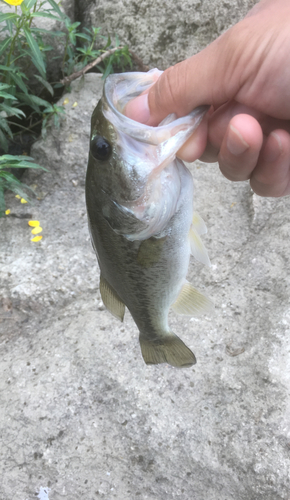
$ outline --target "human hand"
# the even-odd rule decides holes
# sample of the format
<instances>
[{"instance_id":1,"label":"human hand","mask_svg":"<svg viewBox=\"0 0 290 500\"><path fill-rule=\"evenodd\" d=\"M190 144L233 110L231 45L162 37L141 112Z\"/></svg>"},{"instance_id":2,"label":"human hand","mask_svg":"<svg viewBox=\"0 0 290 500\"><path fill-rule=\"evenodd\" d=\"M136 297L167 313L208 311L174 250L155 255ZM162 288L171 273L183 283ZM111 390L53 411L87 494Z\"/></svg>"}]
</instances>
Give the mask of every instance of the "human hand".
<instances>
[{"instance_id":1,"label":"human hand","mask_svg":"<svg viewBox=\"0 0 290 500\"><path fill-rule=\"evenodd\" d=\"M290 2L286 0L263 0L249 12L245 18L199 53L165 71L151 88L147 92L127 104L126 113L132 119L155 126L170 113L175 113L179 116L184 116L198 106L204 104L211 104L211 109L200 126L179 152L179 157L186 161L193 161L198 158L206 162L218 161L222 172L229 180L238 181L250 179L251 186L256 193L262 196L283 196L290 193Z\"/></svg>"}]
</instances>

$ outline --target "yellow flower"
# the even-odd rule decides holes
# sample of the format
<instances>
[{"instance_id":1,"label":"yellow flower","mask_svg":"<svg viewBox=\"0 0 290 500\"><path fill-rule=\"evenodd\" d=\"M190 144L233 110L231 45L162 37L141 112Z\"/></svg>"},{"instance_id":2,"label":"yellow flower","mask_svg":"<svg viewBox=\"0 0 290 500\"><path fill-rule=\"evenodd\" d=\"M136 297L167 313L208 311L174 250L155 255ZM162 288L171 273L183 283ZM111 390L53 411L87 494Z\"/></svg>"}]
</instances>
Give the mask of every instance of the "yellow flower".
<instances>
[{"instance_id":1,"label":"yellow flower","mask_svg":"<svg viewBox=\"0 0 290 500\"><path fill-rule=\"evenodd\" d=\"M25 0L4 0L7 4L15 6L17 6L21 5L21 3Z\"/></svg>"},{"instance_id":2,"label":"yellow flower","mask_svg":"<svg viewBox=\"0 0 290 500\"><path fill-rule=\"evenodd\" d=\"M42 228L39 226L37 227L36 227L30 232L34 235L38 234L42 232Z\"/></svg>"},{"instance_id":3,"label":"yellow flower","mask_svg":"<svg viewBox=\"0 0 290 500\"><path fill-rule=\"evenodd\" d=\"M11 212L10 208L9 210L8 208L5 212L6 215L9 215Z\"/></svg>"},{"instance_id":4,"label":"yellow flower","mask_svg":"<svg viewBox=\"0 0 290 500\"><path fill-rule=\"evenodd\" d=\"M37 242L41 240L42 238L41 234L40 236L35 236L34 239L33 237L31 241L33 242Z\"/></svg>"},{"instance_id":5,"label":"yellow flower","mask_svg":"<svg viewBox=\"0 0 290 500\"><path fill-rule=\"evenodd\" d=\"M74 109L77 105L78 107L78 103L75 101L72 106Z\"/></svg>"},{"instance_id":6,"label":"yellow flower","mask_svg":"<svg viewBox=\"0 0 290 500\"><path fill-rule=\"evenodd\" d=\"M21 199L21 196L17 194L17 195L14 196L18 199Z\"/></svg>"},{"instance_id":7,"label":"yellow flower","mask_svg":"<svg viewBox=\"0 0 290 500\"><path fill-rule=\"evenodd\" d=\"M23 198L21 198L20 202L23 204L28 203L26 202L28 201Z\"/></svg>"},{"instance_id":8,"label":"yellow flower","mask_svg":"<svg viewBox=\"0 0 290 500\"><path fill-rule=\"evenodd\" d=\"M37 220L30 220L29 222L28 220L28 225L32 227L38 227L40 224L41 223Z\"/></svg>"},{"instance_id":9,"label":"yellow flower","mask_svg":"<svg viewBox=\"0 0 290 500\"><path fill-rule=\"evenodd\" d=\"M69 103L69 99L67 98L63 101L63 105L65 105Z\"/></svg>"}]
</instances>

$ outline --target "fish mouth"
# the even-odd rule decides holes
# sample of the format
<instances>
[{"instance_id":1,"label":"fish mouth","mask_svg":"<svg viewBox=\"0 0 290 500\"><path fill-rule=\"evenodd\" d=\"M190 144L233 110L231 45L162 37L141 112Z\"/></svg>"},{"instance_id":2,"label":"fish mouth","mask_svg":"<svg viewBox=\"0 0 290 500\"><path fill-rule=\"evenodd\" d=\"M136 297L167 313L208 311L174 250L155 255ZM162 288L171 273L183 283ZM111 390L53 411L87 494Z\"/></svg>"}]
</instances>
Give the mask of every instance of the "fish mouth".
<instances>
[{"instance_id":1,"label":"fish mouth","mask_svg":"<svg viewBox=\"0 0 290 500\"><path fill-rule=\"evenodd\" d=\"M104 115L116 128L137 141L152 145L159 146L161 150L159 154L163 157L165 155L173 157L180 148L198 127L209 108L207 105L198 107L186 116L178 118L174 114L167 117L156 127L151 126L139 123L124 115L123 112L127 103L149 88L156 80L162 72L156 69L153 69L146 73L136 72L109 75L106 79L104 87L104 106L103 111Z\"/></svg>"}]
</instances>

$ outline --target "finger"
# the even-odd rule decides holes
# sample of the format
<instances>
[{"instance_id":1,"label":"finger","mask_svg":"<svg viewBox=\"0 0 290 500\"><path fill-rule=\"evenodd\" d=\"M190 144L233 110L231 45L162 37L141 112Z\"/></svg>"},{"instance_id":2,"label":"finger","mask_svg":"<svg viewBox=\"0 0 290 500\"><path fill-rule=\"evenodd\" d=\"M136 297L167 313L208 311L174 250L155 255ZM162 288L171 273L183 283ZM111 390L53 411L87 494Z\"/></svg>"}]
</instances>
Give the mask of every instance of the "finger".
<instances>
[{"instance_id":1,"label":"finger","mask_svg":"<svg viewBox=\"0 0 290 500\"><path fill-rule=\"evenodd\" d=\"M208 116L206 115L203 119L201 123L192 135L180 149L177 154L178 157L184 161L188 162L192 162L201 156L206 146L207 140Z\"/></svg>"},{"instance_id":2,"label":"finger","mask_svg":"<svg viewBox=\"0 0 290 500\"><path fill-rule=\"evenodd\" d=\"M256 166L263 143L263 135L261 127L255 118L245 114L241 114L233 117L229 124L224 138L221 147L218 157L219 164L221 171L226 178L233 181L242 181L250 178L252 172Z\"/></svg>"},{"instance_id":3,"label":"finger","mask_svg":"<svg viewBox=\"0 0 290 500\"><path fill-rule=\"evenodd\" d=\"M264 144L256 167L253 171L250 182L252 188L258 195L263 196L278 197L290 194L290 134L284 130L276 130L271 132Z\"/></svg>"},{"instance_id":4,"label":"finger","mask_svg":"<svg viewBox=\"0 0 290 500\"><path fill-rule=\"evenodd\" d=\"M221 106L214 112L209 121L208 141L216 148L220 148L224 136L229 123L234 116L240 114L246 114L252 116L260 123L262 130L265 135L269 135L273 130L280 129L286 129L290 134L290 120L284 120L272 117L254 108L241 104L234 100L233 100Z\"/></svg>"},{"instance_id":5,"label":"finger","mask_svg":"<svg viewBox=\"0 0 290 500\"><path fill-rule=\"evenodd\" d=\"M148 102L148 96L149 88L144 93L132 100L127 103L124 110L124 114L131 119L146 125L150 118L150 114Z\"/></svg>"},{"instance_id":6,"label":"finger","mask_svg":"<svg viewBox=\"0 0 290 500\"><path fill-rule=\"evenodd\" d=\"M222 69L223 61L218 62L223 51L220 47L220 39L218 39L202 51L188 59L177 64L165 70L156 83L149 89L148 98L148 103L150 111L150 120L148 124L155 126L170 113L175 113L178 117L184 116L200 105L217 103L215 104L221 104L229 99L225 88Z\"/></svg>"}]
</instances>

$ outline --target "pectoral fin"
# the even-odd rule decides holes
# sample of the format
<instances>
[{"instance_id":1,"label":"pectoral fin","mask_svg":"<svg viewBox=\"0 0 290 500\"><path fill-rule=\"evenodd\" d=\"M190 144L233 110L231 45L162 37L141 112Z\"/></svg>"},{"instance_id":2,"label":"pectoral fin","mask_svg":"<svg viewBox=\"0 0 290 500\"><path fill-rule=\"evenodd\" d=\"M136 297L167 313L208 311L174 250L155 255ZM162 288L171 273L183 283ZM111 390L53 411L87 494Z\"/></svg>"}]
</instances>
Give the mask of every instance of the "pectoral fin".
<instances>
[{"instance_id":1,"label":"pectoral fin","mask_svg":"<svg viewBox=\"0 0 290 500\"><path fill-rule=\"evenodd\" d=\"M192 220L192 225L195 231L198 235L206 234L207 232L207 228L205 223L201 216L197 213L199 212L194 212Z\"/></svg>"},{"instance_id":2,"label":"pectoral fin","mask_svg":"<svg viewBox=\"0 0 290 500\"><path fill-rule=\"evenodd\" d=\"M204 245L200 237L197 233L193 228L192 225L189 232L189 234L191 253L194 257L197 260L205 265L209 266L211 265L209 257Z\"/></svg>"},{"instance_id":3,"label":"pectoral fin","mask_svg":"<svg viewBox=\"0 0 290 500\"><path fill-rule=\"evenodd\" d=\"M144 360L147 365L167 363L175 367L183 368L184 367L189 367L196 363L195 355L192 352L183 342L179 337L169 331L168 333L154 341L151 341L141 334L139 338L142 355Z\"/></svg>"},{"instance_id":4,"label":"pectoral fin","mask_svg":"<svg viewBox=\"0 0 290 500\"><path fill-rule=\"evenodd\" d=\"M125 304L121 300L118 295L115 291L109 284L101 275L100 280L100 291L103 303L110 312L118 319L122 321L124 317L125 311Z\"/></svg>"},{"instance_id":5,"label":"pectoral fin","mask_svg":"<svg viewBox=\"0 0 290 500\"><path fill-rule=\"evenodd\" d=\"M172 305L171 307L176 313L185 315L196 316L202 313L208 313L213 311L214 305L212 301L207 297L194 288L190 283L185 283L182 288L176 301Z\"/></svg>"}]
</instances>

